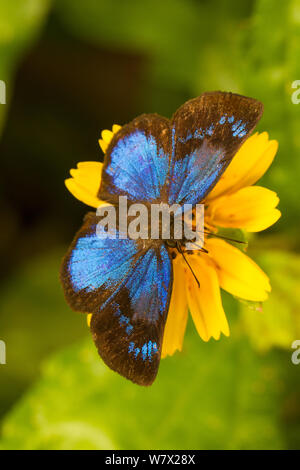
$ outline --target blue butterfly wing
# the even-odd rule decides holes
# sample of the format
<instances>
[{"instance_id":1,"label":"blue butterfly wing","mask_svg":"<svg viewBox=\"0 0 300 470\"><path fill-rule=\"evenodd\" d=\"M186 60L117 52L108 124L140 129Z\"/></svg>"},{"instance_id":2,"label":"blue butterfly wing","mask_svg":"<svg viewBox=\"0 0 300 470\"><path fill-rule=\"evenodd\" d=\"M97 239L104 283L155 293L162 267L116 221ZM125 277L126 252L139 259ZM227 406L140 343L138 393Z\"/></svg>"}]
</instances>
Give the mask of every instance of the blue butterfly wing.
<instances>
[{"instance_id":1,"label":"blue butterfly wing","mask_svg":"<svg viewBox=\"0 0 300 470\"><path fill-rule=\"evenodd\" d=\"M195 204L201 202L212 189L242 144L255 127L263 112L263 105L257 100L232 93L218 92L209 92L187 102L177 110L172 120L172 148L168 194L168 204Z\"/></svg>"},{"instance_id":2,"label":"blue butterfly wing","mask_svg":"<svg viewBox=\"0 0 300 470\"><path fill-rule=\"evenodd\" d=\"M127 196L129 202L144 202L149 203L166 199L165 192L167 179L169 171L171 148L171 137L170 120L154 114L140 116L124 126L119 131L113 138L106 152L102 174L102 180L99 194L100 198L114 204L119 204L118 196Z\"/></svg>"},{"instance_id":3,"label":"blue butterfly wing","mask_svg":"<svg viewBox=\"0 0 300 470\"><path fill-rule=\"evenodd\" d=\"M239 148L255 127L263 112L263 105L257 100L232 93L220 92L210 92L187 102L177 110L171 121L157 115L142 115L123 127L112 140L106 153L99 196L100 198L112 203L118 204L118 196L126 195L131 202L161 202L183 204L195 204L201 202L217 182Z\"/></svg>"},{"instance_id":4,"label":"blue butterfly wing","mask_svg":"<svg viewBox=\"0 0 300 470\"><path fill-rule=\"evenodd\" d=\"M136 383L143 385L150 385L156 377L160 360L162 341L172 287L172 267L170 257L164 245L160 243L136 241L128 239L119 239L117 230L115 239L110 238L104 239L99 237L96 230L99 219L91 212L75 238L62 264L61 279L67 301L73 309L92 314L91 327L93 338L100 355L109 367Z\"/></svg>"}]
</instances>

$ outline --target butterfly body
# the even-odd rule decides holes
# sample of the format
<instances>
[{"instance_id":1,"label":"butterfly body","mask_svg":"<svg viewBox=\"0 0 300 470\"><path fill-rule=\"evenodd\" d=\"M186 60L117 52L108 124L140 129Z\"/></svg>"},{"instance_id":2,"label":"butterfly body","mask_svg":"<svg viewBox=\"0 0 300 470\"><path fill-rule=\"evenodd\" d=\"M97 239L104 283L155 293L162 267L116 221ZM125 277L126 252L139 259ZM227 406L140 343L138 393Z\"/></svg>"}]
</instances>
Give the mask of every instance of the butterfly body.
<instances>
[{"instance_id":1,"label":"butterfly body","mask_svg":"<svg viewBox=\"0 0 300 470\"><path fill-rule=\"evenodd\" d=\"M172 290L173 277L172 266L172 254L174 247L183 252L187 241L184 236L178 241L173 235L174 218L171 224L172 228L170 237L165 240L161 235L156 239L134 239L124 236L124 227L117 226L115 239L97 237L98 216L89 212L62 262L61 279L67 301L74 310L93 314L90 326L93 338L101 357L109 367L137 384L149 385L154 381L159 367L163 336ZM258 101L230 93L213 92L204 94L180 107L170 120L154 114L141 116L121 128L112 139L106 152L98 198L118 208L120 197L126 196L129 208L135 204L144 204L149 211L154 204L179 205L183 208L185 204L195 205L202 202L214 186L243 142L255 126L262 113L262 105Z\"/></svg>"}]
</instances>

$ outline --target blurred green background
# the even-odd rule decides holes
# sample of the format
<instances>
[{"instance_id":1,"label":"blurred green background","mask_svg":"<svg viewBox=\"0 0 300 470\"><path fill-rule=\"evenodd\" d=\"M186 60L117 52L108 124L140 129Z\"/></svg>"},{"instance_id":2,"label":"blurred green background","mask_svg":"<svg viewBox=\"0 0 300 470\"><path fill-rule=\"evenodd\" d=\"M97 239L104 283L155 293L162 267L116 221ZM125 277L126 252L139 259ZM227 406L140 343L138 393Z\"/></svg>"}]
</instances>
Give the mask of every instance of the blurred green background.
<instances>
[{"instance_id":1,"label":"blurred green background","mask_svg":"<svg viewBox=\"0 0 300 470\"><path fill-rule=\"evenodd\" d=\"M273 449L300 448L300 367L291 363L292 342L300 337L300 241L299 237L300 161L300 105L291 104L292 82L300 78L300 0L252 0L84 0L0 0L0 78L7 84L7 105L0 104L1 212L0 253L0 337L7 345L7 365L0 365L0 449ZM159 375L153 386L147 389L137 387L106 368L97 355L83 316L72 312L65 303L58 279L59 264L68 244L80 225L87 208L68 193L62 182L78 161L103 159L98 140L102 129L125 123L142 112L156 112L169 117L185 100L214 89L238 92L262 100L266 110L258 128L279 141L278 156L261 183L280 194L282 217L273 228L251 239L249 253L271 277L273 291L262 313L224 294L224 302L231 328L231 338L203 343L189 321L183 352L162 361Z\"/></svg>"}]
</instances>

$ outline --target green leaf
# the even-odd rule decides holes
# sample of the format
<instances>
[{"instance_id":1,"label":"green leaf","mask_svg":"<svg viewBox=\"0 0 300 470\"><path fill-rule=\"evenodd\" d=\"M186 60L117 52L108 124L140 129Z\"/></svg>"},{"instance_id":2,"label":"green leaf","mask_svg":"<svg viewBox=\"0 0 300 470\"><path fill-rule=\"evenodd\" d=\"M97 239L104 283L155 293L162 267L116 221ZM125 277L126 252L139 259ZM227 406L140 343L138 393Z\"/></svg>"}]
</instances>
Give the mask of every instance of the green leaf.
<instances>
[{"instance_id":1,"label":"green leaf","mask_svg":"<svg viewBox=\"0 0 300 470\"><path fill-rule=\"evenodd\" d=\"M0 0L0 80L6 81L7 103L12 95L12 90L11 86L14 73L17 65L21 57L25 53L36 38L39 32L51 4L51 0L15 0L12 2L8 0ZM0 105L0 131L5 117L7 111L7 105Z\"/></svg>"},{"instance_id":2,"label":"green leaf","mask_svg":"<svg viewBox=\"0 0 300 470\"><path fill-rule=\"evenodd\" d=\"M298 231L298 204L299 186L298 177L300 170L300 161L298 157L300 149L300 105L293 104L291 98L294 91L291 84L300 77L300 16L300 0L288 0L275 5L273 0L258 0L255 4L253 14L248 23L247 27L243 29L240 38L240 46L239 75L243 93L260 99L264 103L265 111L259 129L268 131L272 139L277 139L279 143L279 150L271 169L262 180L265 185L278 192L285 217L278 224L282 227L284 223L286 228Z\"/></svg>"},{"instance_id":3,"label":"green leaf","mask_svg":"<svg viewBox=\"0 0 300 470\"><path fill-rule=\"evenodd\" d=\"M258 256L258 263L270 277L272 291L268 300L263 303L261 311L242 304L241 311L241 317L245 330L250 337L252 344L260 350L267 350L275 346L290 349L292 342L296 339L300 338L300 257L298 254L275 250L271 252L266 251L263 255Z\"/></svg>"},{"instance_id":4,"label":"green leaf","mask_svg":"<svg viewBox=\"0 0 300 470\"><path fill-rule=\"evenodd\" d=\"M150 388L143 388L135 385L108 369L98 356L90 338L58 354L45 363L41 378L7 417L4 422L1 448L6 449L223 449L275 449L289 447L281 432L282 400L286 398L291 389L290 379L281 384L281 374L284 369L293 374L296 367L291 364L289 353L276 352L261 356L254 352L246 339L240 335L238 328L233 327L231 339L223 338L219 341L201 342L190 322L183 352L162 361L158 378ZM228 311L235 311L235 304L226 296L225 303ZM299 393L299 388L293 389L293 393ZM296 428L290 425L290 431Z\"/></svg>"},{"instance_id":5,"label":"green leaf","mask_svg":"<svg viewBox=\"0 0 300 470\"><path fill-rule=\"evenodd\" d=\"M56 9L64 26L83 39L90 42L107 46L126 51L130 50L136 53L146 53L152 66L148 68L149 73L172 88L192 82L195 78L187 72L195 58L195 46L200 40L201 29L199 27L199 6L192 0L146 0L142 2L138 0L132 0L128 2L117 0L110 2L103 0L85 0L84 5L81 1L67 0L61 0L56 4Z\"/></svg>"},{"instance_id":6,"label":"green leaf","mask_svg":"<svg viewBox=\"0 0 300 470\"><path fill-rule=\"evenodd\" d=\"M52 352L67 345L76 340L83 337L86 330L86 319L84 315L74 313L66 304L59 280L59 270L62 257L65 251L66 248L51 250L46 254L33 258L18 269L14 274L7 278L0 291L0 339L6 340L7 364L0 369L0 416L17 398L32 381L36 379L40 371L40 362Z\"/></svg>"}]
</instances>

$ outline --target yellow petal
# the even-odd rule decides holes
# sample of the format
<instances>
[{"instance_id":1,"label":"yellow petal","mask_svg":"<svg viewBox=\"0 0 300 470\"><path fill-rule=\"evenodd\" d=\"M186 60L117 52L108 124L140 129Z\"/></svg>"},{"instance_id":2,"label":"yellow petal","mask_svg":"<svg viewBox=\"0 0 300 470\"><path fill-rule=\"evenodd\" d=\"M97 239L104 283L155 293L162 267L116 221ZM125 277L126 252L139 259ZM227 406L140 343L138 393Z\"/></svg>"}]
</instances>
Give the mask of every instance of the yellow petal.
<instances>
[{"instance_id":1,"label":"yellow petal","mask_svg":"<svg viewBox=\"0 0 300 470\"><path fill-rule=\"evenodd\" d=\"M101 148L104 154L105 154L107 149L108 145L104 140L100 139L98 141Z\"/></svg>"},{"instance_id":2,"label":"yellow petal","mask_svg":"<svg viewBox=\"0 0 300 470\"><path fill-rule=\"evenodd\" d=\"M278 148L278 142L275 140L269 140L268 133L264 132L260 134L256 133L247 139L243 144L214 188L205 200L209 201L228 193L232 193L242 188L256 183L267 170L271 164L274 158Z\"/></svg>"},{"instance_id":3,"label":"yellow petal","mask_svg":"<svg viewBox=\"0 0 300 470\"><path fill-rule=\"evenodd\" d=\"M91 320L93 314L87 314L87 322L88 326L90 326Z\"/></svg>"},{"instance_id":4,"label":"yellow petal","mask_svg":"<svg viewBox=\"0 0 300 470\"><path fill-rule=\"evenodd\" d=\"M112 128L113 134L117 133L121 128L122 126L115 124L114 124Z\"/></svg>"},{"instance_id":5,"label":"yellow petal","mask_svg":"<svg viewBox=\"0 0 300 470\"><path fill-rule=\"evenodd\" d=\"M215 264L220 285L223 289L235 296L247 300L260 302L266 300L271 289L268 277L254 261L237 248L219 239L208 239L205 245L209 253L209 257L211 257Z\"/></svg>"},{"instance_id":6,"label":"yellow petal","mask_svg":"<svg viewBox=\"0 0 300 470\"><path fill-rule=\"evenodd\" d=\"M70 172L71 176L82 186L86 187L90 193L96 196L99 190L101 181L102 163L98 162L81 162L77 164L77 169L71 169Z\"/></svg>"},{"instance_id":7,"label":"yellow petal","mask_svg":"<svg viewBox=\"0 0 300 470\"><path fill-rule=\"evenodd\" d=\"M110 142L112 138L121 128L121 126L114 124L112 128L112 131L108 130L103 130L101 134L101 139L98 141L101 148L104 153L105 153Z\"/></svg>"},{"instance_id":8,"label":"yellow petal","mask_svg":"<svg viewBox=\"0 0 300 470\"><path fill-rule=\"evenodd\" d=\"M173 286L169 310L168 314L163 338L162 351L162 359L168 355L173 355L177 349L181 351L185 332L188 314L186 293L185 286L185 273L181 261L177 257L173 262Z\"/></svg>"},{"instance_id":9,"label":"yellow petal","mask_svg":"<svg viewBox=\"0 0 300 470\"><path fill-rule=\"evenodd\" d=\"M101 181L102 163L98 162L81 162L77 164L77 169L70 169L71 178L65 180L65 184L67 188L71 193L74 196L79 200L92 207L96 208L107 203L100 200L97 196L100 186Z\"/></svg>"},{"instance_id":10,"label":"yellow petal","mask_svg":"<svg viewBox=\"0 0 300 470\"><path fill-rule=\"evenodd\" d=\"M258 186L251 186L243 188L232 194L218 198L210 203L208 209L208 214L209 220L213 220L214 225L222 227L231 227L244 229L250 232L255 232L263 230L275 223L279 218L281 214L276 207L279 201L276 193L268 189Z\"/></svg>"},{"instance_id":11,"label":"yellow petal","mask_svg":"<svg viewBox=\"0 0 300 470\"><path fill-rule=\"evenodd\" d=\"M219 286L218 277L215 268L200 255L189 255L189 261L200 283L200 289L197 284L190 271L186 271L188 282L187 290L188 302L188 306L197 330L200 336L204 341L208 341L212 337L219 340L221 332L229 337L229 326L223 309Z\"/></svg>"},{"instance_id":12,"label":"yellow petal","mask_svg":"<svg viewBox=\"0 0 300 470\"><path fill-rule=\"evenodd\" d=\"M101 132L101 136L104 141L108 143L109 143L113 136L113 132L109 130L104 130Z\"/></svg>"}]
</instances>

